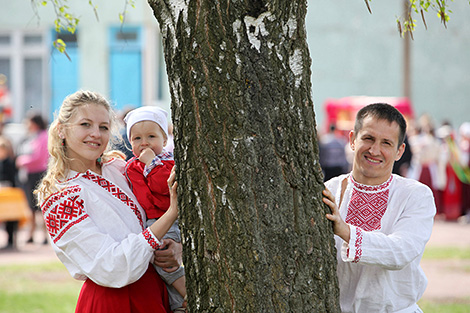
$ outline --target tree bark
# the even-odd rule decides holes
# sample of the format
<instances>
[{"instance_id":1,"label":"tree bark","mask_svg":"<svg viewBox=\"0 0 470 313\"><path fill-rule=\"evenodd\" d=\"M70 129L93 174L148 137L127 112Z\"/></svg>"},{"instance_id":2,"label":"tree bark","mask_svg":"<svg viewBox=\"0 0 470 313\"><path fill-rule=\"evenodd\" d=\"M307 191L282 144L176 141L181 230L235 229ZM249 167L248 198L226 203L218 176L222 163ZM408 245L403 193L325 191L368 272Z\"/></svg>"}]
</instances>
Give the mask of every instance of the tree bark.
<instances>
[{"instance_id":1,"label":"tree bark","mask_svg":"<svg viewBox=\"0 0 470 313\"><path fill-rule=\"evenodd\" d=\"M305 28L306 1L281 1L149 0L162 31L175 130L175 153L179 185L180 225L182 229L189 311L194 312L339 312L335 249L331 225L325 218L326 208L322 202L321 192L324 187L318 157L314 114L311 96L310 61Z\"/></svg>"}]
</instances>

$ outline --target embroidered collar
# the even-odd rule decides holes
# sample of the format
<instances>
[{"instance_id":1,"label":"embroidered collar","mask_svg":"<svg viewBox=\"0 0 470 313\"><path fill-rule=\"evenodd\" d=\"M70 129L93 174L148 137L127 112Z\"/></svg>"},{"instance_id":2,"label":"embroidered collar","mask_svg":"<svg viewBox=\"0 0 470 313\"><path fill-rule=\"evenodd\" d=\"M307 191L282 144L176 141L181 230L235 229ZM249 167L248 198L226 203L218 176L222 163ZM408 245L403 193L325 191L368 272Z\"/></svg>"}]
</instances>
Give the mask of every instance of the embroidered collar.
<instances>
[{"instance_id":1,"label":"embroidered collar","mask_svg":"<svg viewBox=\"0 0 470 313\"><path fill-rule=\"evenodd\" d=\"M352 184L353 188L361 192L382 192L389 188L393 178L392 174L389 179L385 182L379 185L372 186L368 185L366 185L356 182L352 176L350 174L349 178Z\"/></svg>"},{"instance_id":2,"label":"embroidered collar","mask_svg":"<svg viewBox=\"0 0 470 313\"><path fill-rule=\"evenodd\" d=\"M67 183L76 179L79 177L89 174L98 175L98 176L102 176L90 170L88 170L85 172L78 172L73 170L69 170L67 177L63 180L58 180L59 184ZM102 169L107 166L114 162L116 160L115 158L111 158L110 160L105 163L102 163Z\"/></svg>"}]
</instances>

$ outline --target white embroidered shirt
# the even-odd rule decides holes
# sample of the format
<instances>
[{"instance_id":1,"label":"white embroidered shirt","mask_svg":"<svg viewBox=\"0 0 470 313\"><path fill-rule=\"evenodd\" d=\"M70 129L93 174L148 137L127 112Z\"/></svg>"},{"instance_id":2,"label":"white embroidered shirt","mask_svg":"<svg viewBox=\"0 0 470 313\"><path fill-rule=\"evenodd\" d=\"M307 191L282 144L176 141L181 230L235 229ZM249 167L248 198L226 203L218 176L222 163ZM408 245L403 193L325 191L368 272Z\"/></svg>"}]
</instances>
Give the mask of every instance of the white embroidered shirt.
<instances>
[{"instance_id":1,"label":"white embroidered shirt","mask_svg":"<svg viewBox=\"0 0 470 313\"><path fill-rule=\"evenodd\" d=\"M161 244L148 228L144 228L145 214L132 193L123 174L125 161L114 159L102 166L102 176L90 171L85 173L71 172L67 180L58 184L60 191L51 195L41 203L44 219L56 253L73 277L80 280L91 279L96 283L103 286L116 288L125 286L138 280L146 271L155 251Z\"/></svg>"},{"instance_id":2,"label":"white embroidered shirt","mask_svg":"<svg viewBox=\"0 0 470 313\"><path fill-rule=\"evenodd\" d=\"M351 232L349 244L335 235L338 264L338 276L340 288L340 301L342 312L413 312L418 309L416 303L421 297L427 285L427 280L419 264L426 244L431 235L433 220L436 210L432 193L428 187L414 180L392 175L391 179L379 186L365 186L356 183L349 178L349 173L327 181L325 185L335 196L336 203L340 204L341 192L341 183L345 179L349 180L340 207L341 218L349 224Z\"/></svg>"}]
</instances>

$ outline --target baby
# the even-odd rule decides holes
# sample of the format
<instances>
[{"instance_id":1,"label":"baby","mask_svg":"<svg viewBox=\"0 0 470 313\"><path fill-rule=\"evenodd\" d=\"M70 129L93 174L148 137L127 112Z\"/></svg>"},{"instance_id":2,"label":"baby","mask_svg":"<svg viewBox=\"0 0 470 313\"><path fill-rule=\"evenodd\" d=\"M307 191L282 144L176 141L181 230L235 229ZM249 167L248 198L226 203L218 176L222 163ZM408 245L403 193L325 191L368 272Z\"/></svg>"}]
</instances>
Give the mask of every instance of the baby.
<instances>
[{"instance_id":1,"label":"baby","mask_svg":"<svg viewBox=\"0 0 470 313\"><path fill-rule=\"evenodd\" d=\"M165 151L164 147L167 143L168 137L168 131L167 112L156 107L144 106L131 111L124 117L127 133L134 157L129 160L126 167L125 174L131 188L147 216L147 227L152 224L165 213L170 204L170 197L167 180L174 165L174 161L172 153ZM171 309L175 312L185 312L184 305L186 293L184 268L182 267L170 273L159 267L156 267L157 272L167 285ZM176 242L181 241L177 220L163 238L172 239Z\"/></svg>"}]
</instances>

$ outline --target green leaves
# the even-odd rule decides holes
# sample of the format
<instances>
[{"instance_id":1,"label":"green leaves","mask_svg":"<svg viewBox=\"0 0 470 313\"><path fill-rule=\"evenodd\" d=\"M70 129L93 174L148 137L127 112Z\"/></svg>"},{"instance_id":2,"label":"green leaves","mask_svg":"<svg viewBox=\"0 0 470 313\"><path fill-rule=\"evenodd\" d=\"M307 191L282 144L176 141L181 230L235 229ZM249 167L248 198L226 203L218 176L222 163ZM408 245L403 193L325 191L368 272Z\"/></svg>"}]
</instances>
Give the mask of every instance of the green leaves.
<instances>
[{"instance_id":1,"label":"green leaves","mask_svg":"<svg viewBox=\"0 0 470 313\"><path fill-rule=\"evenodd\" d=\"M411 34L415 29L416 25L415 21L412 17L413 13L420 15L421 18L426 29L427 29L427 26L425 18L425 13L429 12L430 9L436 11L438 16L441 20L445 27L450 18L448 14L452 12L448 8L448 3L454 0L409 0L409 7L404 15L399 19L398 24L402 23L403 26L401 34L402 36L407 30Z\"/></svg>"},{"instance_id":2,"label":"green leaves","mask_svg":"<svg viewBox=\"0 0 470 313\"><path fill-rule=\"evenodd\" d=\"M412 34L416 27L416 21L414 18L415 15L419 15L426 29L427 29L427 23L426 25L425 15L431 10L436 12L438 17L441 21L445 27L447 27L447 23L450 19L450 14L453 12L448 8L450 2L453 2L453 0L404 0L409 3L405 7L404 13L400 16L396 20L399 32L402 37L408 31L413 38L413 34ZM365 0L369 13L371 10L368 1L372 0Z\"/></svg>"},{"instance_id":3,"label":"green leaves","mask_svg":"<svg viewBox=\"0 0 470 313\"><path fill-rule=\"evenodd\" d=\"M67 4L69 0L32 0L33 10L35 5L39 5L46 6L50 3L52 6L56 15L56 19L54 21L54 26L57 33L59 33L64 30L70 33L74 34L80 21L70 10L70 8ZM62 39L58 39L53 42L53 46L60 52L66 55L69 60L71 60L69 56L66 51L66 44ZM97 6L93 4L93 0L89 0L88 3L92 8L95 14L96 19L99 20L97 10Z\"/></svg>"},{"instance_id":4,"label":"green leaves","mask_svg":"<svg viewBox=\"0 0 470 313\"><path fill-rule=\"evenodd\" d=\"M53 43L53 45L58 51L62 53L71 61L71 59L66 50L66 43L61 39L56 39Z\"/></svg>"},{"instance_id":5,"label":"green leaves","mask_svg":"<svg viewBox=\"0 0 470 313\"><path fill-rule=\"evenodd\" d=\"M68 0L44 0L40 1L36 0L33 0L33 3L38 3L43 6L45 6L49 3L51 4L54 10L56 15L56 19L54 21L55 29L58 33L62 30L66 30L69 32L74 33L79 22L79 19L75 17L72 13L69 12L69 7L67 4ZM88 2L91 4L91 1Z\"/></svg>"},{"instance_id":6,"label":"green leaves","mask_svg":"<svg viewBox=\"0 0 470 313\"><path fill-rule=\"evenodd\" d=\"M135 8L135 0L126 0L125 3L123 11L120 13L119 14L119 19L121 24L123 24L125 19L125 17L127 13L127 7L130 6L133 8Z\"/></svg>"}]
</instances>

